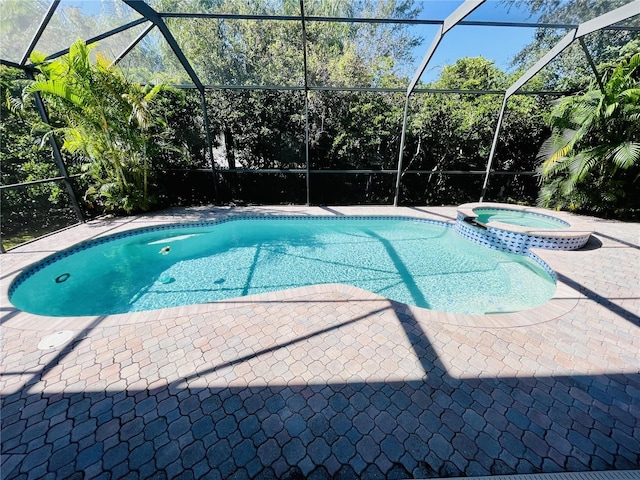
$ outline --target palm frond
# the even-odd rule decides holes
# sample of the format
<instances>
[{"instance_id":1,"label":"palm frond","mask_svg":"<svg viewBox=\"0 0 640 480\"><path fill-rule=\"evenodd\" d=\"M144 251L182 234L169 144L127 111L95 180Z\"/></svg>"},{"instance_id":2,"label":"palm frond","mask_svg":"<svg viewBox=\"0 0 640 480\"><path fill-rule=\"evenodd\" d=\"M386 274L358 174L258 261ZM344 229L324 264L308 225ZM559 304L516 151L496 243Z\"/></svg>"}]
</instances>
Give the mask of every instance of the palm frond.
<instances>
[{"instance_id":1,"label":"palm frond","mask_svg":"<svg viewBox=\"0 0 640 480\"><path fill-rule=\"evenodd\" d=\"M620 145L614 150L613 161L617 166L625 170L639 163L640 163L640 142L627 141Z\"/></svg>"},{"instance_id":2,"label":"palm frond","mask_svg":"<svg viewBox=\"0 0 640 480\"><path fill-rule=\"evenodd\" d=\"M26 101L25 97L18 97L9 95L7 91L6 104L9 111L16 115L20 115L24 108Z\"/></svg>"},{"instance_id":3,"label":"palm frond","mask_svg":"<svg viewBox=\"0 0 640 480\"><path fill-rule=\"evenodd\" d=\"M111 70L112 68L111 66L113 62L101 52L97 52L95 55L97 65L101 68L105 70Z\"/></svg>"},{"instance_id":4,"label":"palm frond","mask_svg":"<svg viewBox=\"0 0 640 480\"><path fill-rule=\"evenodd\" d=\"M167 88L168 87L163 84L157 84L152 88L145 94L144 99L147 102L152 102L155 97L161 92L167 89Z\"/></svg>"},{"instance_id":5,"label":"palm frond","mask_svg":"<svg viewBox=\"0 0 640 480\"><path fill-rule=\"evenodd\" d=\"M78 107L82 108L85 104L84 99L75 92L73 90L68 83L53 79L47 80L36 80L28 86L25 90L28 93L33 93L37 92L49 94L65 100Z\"/></svg>"},{"instance_id":6,"label":"palm frond","mask_svg":"<svg viewBox=\"0 0 640 480\"><path fill-rule=\"evenodd\" d=\"M616 112L619 108L619 103L616 103L618 102L607 105L605 109L604 107L603 118L607 119L613 117Z\"/></svg>"},{"instance_id":7,"label":"palm frond","mask_svg":"<svg viewBox=\"0 0 640 480\"><path fill-rule=\"evenodd\" d=\"M538 158L544 160L540 166L540 173L542 177L546 177L553 173L556 169L557 165L562 163L571 152L575 144L576 136L577 131L570 129L566 129L559 132L554 132L551 137L544 142L539 151Z\"/></svg>"}]
</instances>

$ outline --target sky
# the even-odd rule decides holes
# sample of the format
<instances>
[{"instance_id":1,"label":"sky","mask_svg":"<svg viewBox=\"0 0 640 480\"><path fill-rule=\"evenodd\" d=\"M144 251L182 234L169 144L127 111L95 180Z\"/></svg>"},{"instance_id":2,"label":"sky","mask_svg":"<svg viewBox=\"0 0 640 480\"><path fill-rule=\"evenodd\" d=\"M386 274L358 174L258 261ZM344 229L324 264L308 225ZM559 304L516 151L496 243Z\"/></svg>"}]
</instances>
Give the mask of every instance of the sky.
<instances>
[{"instance_id":1,"label":"sky","mask_svg":"<svg viewBox=\"0 0 640 480\"><path fill-rule=\"evenodd\" d=\"M424 83L437 79L443 66L453 64L458 58L482 56L495 62L496 66L507 72L512 70L510 65L511 61L533 38L535 29L527 29L511 27L500 27L493 28L487 27L459 26L445 35L421 78ZM414 52L419 55L418 64L428 49L429 43L418 48Z\"/></svg>"},{"instance_id":2,"label":"sky","mask_svg":"<svg viewBox=\"0 0 640 480\"><path fill-rule=\"evenodd\" d=\"M421 78L421 82L426 83L437 79L443 66L455 63L458 58L480 56L493 61L501 69L509 72L511 60L529 43L533 40L536 29L531 27L498 27L458 26L446 33ZM468 16L467 20L482 20L531 22L533 20L525 9L516 5L507 12L504 6L500 0L489 0ZM464 2L456 0L427 0L422 2L423 10L419 18L439 18L443 19ZM436 27L430 27L424 30L422 45L414 50L415 63L417 68L436 34Z\"/></svg>"}]
</instances>

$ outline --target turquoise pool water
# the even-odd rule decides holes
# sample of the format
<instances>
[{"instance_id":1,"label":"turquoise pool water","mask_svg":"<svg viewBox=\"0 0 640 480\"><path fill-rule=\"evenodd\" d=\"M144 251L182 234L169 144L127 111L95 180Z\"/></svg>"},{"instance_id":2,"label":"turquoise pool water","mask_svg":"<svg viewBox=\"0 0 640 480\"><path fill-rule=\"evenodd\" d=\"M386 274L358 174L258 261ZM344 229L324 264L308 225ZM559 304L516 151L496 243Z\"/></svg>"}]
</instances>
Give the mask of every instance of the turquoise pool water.
<instances>
[{"instance_id":1,"label":"turquoise pool water","mask_svg":"<svg viewBox=\"0 0 640 480\"><path fill-rule=\"evenodd\" d=\"M555 282L548 273L528 257L500 252L467 241L445 225L400 218L290 218L246 219L197 226L180 226L159 231L135 232L77 248L65 257L63 252L19 276L10 289L10 300L19 309L37 314L57 316L114 314L209 302L308 285L331 283L354 285L400 302L441 311L480 313L523 310L547 302L555 292Z\"/></svg>"},{"instance_id":2,"label":"turquoise pool water","mask_svg":"<svg viewBox=\"0 0 640 480\"><path fill-rule=\"evenodd\" d=\"M476 220L482 223L486 223L492 221L497 221L513 225L536 228L547 229L561 229L570 227L568 223L550 216L542 215L530 212L506 209L492 208L474 208L473 211L477 216Z\"/></svg>"}]
</instances>

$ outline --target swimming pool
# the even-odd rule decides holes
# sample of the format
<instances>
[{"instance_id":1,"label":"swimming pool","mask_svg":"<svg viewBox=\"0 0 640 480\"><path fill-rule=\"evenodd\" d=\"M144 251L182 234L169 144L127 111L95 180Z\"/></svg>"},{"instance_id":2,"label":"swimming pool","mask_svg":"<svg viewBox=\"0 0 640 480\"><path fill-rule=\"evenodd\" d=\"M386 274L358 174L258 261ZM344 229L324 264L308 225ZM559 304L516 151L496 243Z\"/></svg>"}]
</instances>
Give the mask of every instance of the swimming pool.
<instances>
[{"instance_id":1,"label":"swimming pool","mask_svg":"<svg viewBox=\"0 0 640 480\"><path fill-rule=\"evenodd\" d=\"M488 313L518 311L545 303L555 293L555 281L544 267L527 256L496 251L464 240L446 223L397 217L232 217L210 223L168 225L126 232L81 244L50 257L23 272L10 287L10 301L19 309L36 314L56 316L114 314L209 302L315 284L338 283L356 286L396 301L434 310L468 313Z\"/></svg>"},{"instance_id":2,"label":"swimming pool","mask_svg":"<svg viewBox=\"0 0 640 480\"><path fill-rule=\"evenodd\" d=\"M494 222L500 222L520 226L544 229L564 229L569 228L570 224L554 217L537 213L520 210L501 208L474 208L473 211L476 216L476 221L483 223Z\"/></svg>"}]
</instances>

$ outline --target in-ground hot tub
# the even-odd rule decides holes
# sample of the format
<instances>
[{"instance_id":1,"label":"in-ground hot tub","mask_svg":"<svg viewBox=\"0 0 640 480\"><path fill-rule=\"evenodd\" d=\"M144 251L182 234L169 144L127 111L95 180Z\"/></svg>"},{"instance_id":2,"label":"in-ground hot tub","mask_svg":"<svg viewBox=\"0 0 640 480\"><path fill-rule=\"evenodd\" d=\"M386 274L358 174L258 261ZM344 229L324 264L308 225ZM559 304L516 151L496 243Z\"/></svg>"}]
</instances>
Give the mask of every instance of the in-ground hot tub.
<instances>
[{"instance_id":1,"label":"in-ground hot tub","mask_svg":"<svg viewBox=\"0 0 640 480\"><path fill-rule=\"evenodd\" d=\"M495 203L470 203L459 206L456 224L456 231L464 237L474 242L500 250L515 253L525 253L532 248L538 248L560 250L574 250L584 247L593 232L581 226L578 221L561 212L553 212L538 208Z\"/></svg>"},{"instance_id":2,"label":"in-ground hot tub","mask_svg":"<svg viewBox=\"0 0 640 480\"><path fill-rule=\"evenodd\" d=\"M552 216L539 213L522 210L516 210L508 208L497 208L475 207L472 212L476 215L475 221L479 223L486 224L490 222L501 222L506 224L539 229L565 229L571 226L569 223Z\"/></svg>"}]
</instances>

